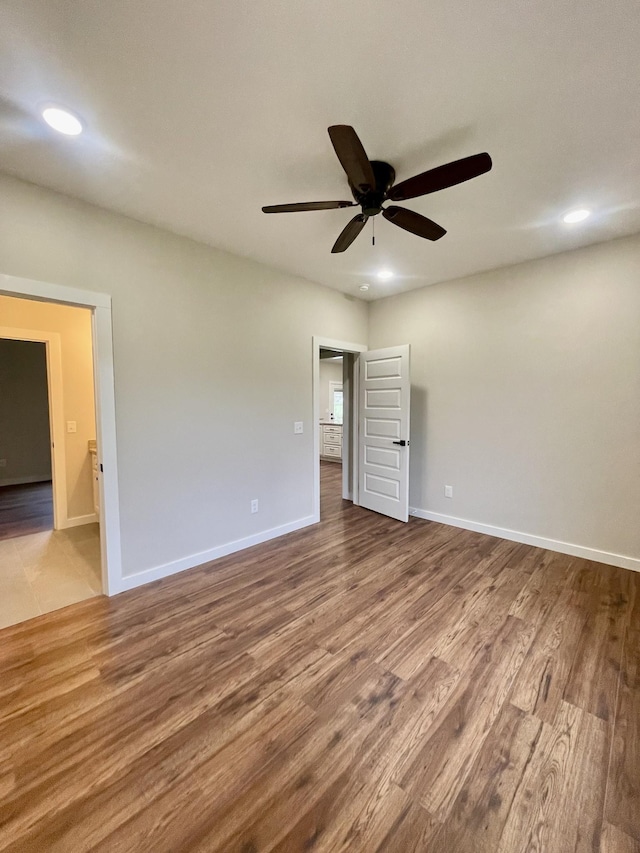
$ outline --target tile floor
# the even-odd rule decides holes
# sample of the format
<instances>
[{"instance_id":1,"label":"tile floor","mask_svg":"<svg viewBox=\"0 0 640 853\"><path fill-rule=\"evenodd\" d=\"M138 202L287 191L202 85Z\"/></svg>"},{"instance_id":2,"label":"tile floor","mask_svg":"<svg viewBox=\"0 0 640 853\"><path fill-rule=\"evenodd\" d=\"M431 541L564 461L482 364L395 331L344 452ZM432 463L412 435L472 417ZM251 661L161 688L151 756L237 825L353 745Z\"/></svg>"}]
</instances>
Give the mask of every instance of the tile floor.
<instances>
[{"instance_id":1,"label":"tile floor","mask_svg":"<svg viewBox=\"0 0 640 853\"><path fill-rule=\"evenodd\" d=\"M99 530L97 523L64 530L40 532L0 541L0 629L102 593Z\"/></svg>"}]
</instances>

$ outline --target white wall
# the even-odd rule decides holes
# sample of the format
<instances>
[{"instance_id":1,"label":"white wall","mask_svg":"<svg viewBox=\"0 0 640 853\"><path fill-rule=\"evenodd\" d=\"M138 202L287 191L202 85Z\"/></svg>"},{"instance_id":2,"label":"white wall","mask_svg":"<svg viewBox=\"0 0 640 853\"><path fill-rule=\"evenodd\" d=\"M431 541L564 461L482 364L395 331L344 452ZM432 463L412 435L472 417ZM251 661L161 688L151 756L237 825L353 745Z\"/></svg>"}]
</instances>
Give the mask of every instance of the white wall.
<instances>
[{"instance_id":1,"label":"white wall","mask_svg":"<svg viewBox=\"0 0 640 853\"><path fill-rule=\"evenodd\" d=\"M366 342L367 309L364 303L328 289L5 176L0 176L0 272L108 293L113 297L115 383L123 573L128 576L312 516L313 492L312 335ZM293 421L304 420L305 434L293 435ZM259 498L260 513L250 515L250 499Z\"/></svg>"},{"instance_id":2,"label":"white wall","mask_svg":"<svg viewBox=\"0 0 640 853\"><path fill-rule=\"evenodd\" d=\"M412 346L411 505L417 509L640 559L640 235L419 290L371 304L369 348L406 343ZM453 485L454 499L444 499L444 484Z\"/></svg>"},{"instance_id":3,"label":"white wall","mask_svg":"<svg viewBox=\"0 0 640 853\"><path fill-rule=\"evenodd\" d=\"M617 554L640 556L640 236L431 287L370 304L369 336L365 302L4 176L0 176L0 272L113 294L117 432L124 573L130 575L311 517L313 480L311 368L312 335L382 346L411 342L413 377L411 504L426 511ZM293 420L305 421L304 435L293 435ZM454 500L443 498L444 483L454 485ZM260 499L260 513L249 514L249 500Z\"/></svg>"},{"instance_id":4,"label":"white wall","mask_svg":"<svg viewBox=\"0 0 640 853\"><path fill-rule=\"evenodd\" d=\"M336 382L342 385L343 379L343 366L342 362L333 362L325 360L321 360L319 366L320 417L323 420L330 420L332 404L330 382Z\"/></svg>"},{"instance_id":5,"label":"white wall","mask_svg":"<svg viewBox=\"0 0 640 853\"><path fill-rule=\"evenodd\" d=\"M12 484L33 483L51 480L51 457L46 352L44 343L0 338L0 457L5 463L0 469L0 486ZM0 326L2 326L2 310L0 297Z\"/></svg>"},{"instance_id":6,"label":"white wall","mask_svg":"<svg viewBox=\"0 0 640 853\"><path fill-rule=\"evenodd\" d=\"M45 332L56 332L60 337L62 372L62 411L65 424L65 470L67 503L66 510L66 519L92 519L94 514L93 495L93 478L91 460L88 450L88 441L96 439L91 311L87 309L0 295L0 327ZM66 421L76 421L76 433L66 433Z\"/></svg>"}]
</instances>

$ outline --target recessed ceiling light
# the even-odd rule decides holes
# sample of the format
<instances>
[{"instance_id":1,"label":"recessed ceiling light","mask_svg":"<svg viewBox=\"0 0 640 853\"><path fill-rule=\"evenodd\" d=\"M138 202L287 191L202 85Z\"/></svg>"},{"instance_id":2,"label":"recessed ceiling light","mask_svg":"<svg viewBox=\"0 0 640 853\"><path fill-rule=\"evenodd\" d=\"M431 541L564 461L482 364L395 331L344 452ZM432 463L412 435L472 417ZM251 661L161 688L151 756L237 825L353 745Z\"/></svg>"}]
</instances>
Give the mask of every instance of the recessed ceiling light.
<instances>
[{"instance_id":1,"label":"recessed ceiling light","mask_svg":"<svg viewBox=\"0 0 640 853\"><path fill-rule=\"evenodd\" d=\"M389 280L393 278L393 274L390 270L384 269L382 270L381 270L377 273L377 277L381 280Z\"/></svg>"},{"instance_id":2,"label":"recessed ceiling light","mask_svg":"<svg viewBox=\"0 0 640 853\"><path fill-rule=\"evenodd\" d=\"M83 127L79 119L69 111L58 107L47 107L42 112L42 117L48 125L57 131L66 135L75 136L82 133Z\"/></svg>"},{"instance_id":3,"label":"recessed ceiling light","mask_svg":"<svg viewBox=\"0 0 640 853\"><path fill-rule=\"evenodd\" d=\"M369 290L369 285L367 284L362 284L359 288L359 290L365 292Z\"/></svg>"},{"instance_id":4,"label":"recessed ceiling light","mask_svg":"<svg viewBox=\"0 0 640 853\"><path fill-rule=\"evenodd\" d=\"M588 218L591 212L587 209L577 209L566 213L563 217L563 221L568 224L572 224L580 222Z\"/></svg>"}]
</instances>

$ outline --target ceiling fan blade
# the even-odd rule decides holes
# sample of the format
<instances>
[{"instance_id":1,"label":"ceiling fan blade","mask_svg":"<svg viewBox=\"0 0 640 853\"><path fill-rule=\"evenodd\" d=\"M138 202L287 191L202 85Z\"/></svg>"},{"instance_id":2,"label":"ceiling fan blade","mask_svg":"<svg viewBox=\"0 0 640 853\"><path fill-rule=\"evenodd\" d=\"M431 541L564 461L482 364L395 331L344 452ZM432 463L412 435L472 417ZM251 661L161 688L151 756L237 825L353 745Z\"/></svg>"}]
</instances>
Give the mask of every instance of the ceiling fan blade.
<instances>
[{"instance_id":1,"label":"ceiling fan blade","mask_svg":"<svg viewBox=\"0 0 640 853\"><path fill-rule=\"evenodd\" d=\"M474 178L491 170L493 161L487 152L464 158L427 171L404 181L391 188L387 194L389 199L395 201L404 201L438 191Z\"/></svg>"},{"instance_id":2,"label":"ceiling fan blade","mask_svg":"<svg viewBox=\"0 0 640 853\"><path fill-rule=\"evenodd\" d=\"M373 169L362 144L353 127L345 125L337 125L327 128L336 154L351 184L362 193L374 188L376 183Z\"/></svg>"},{"instance_id":3,"label":"ceiling fan blade","mask_svg":"<svg viewBox=\"0 0 640 853\"><path fill-rule=\"evenodd\" d=\"M265 213L273 213L290 212L309 211L335 209L355 206L355 202L343 201L325 201L323 202L314 202L285 204L266 206L261 209Z\"/></svg>"},{"instance_id":4,"label":"ceiling fan blade","mask_svg":"<svg viewBox=\"0 0 640 853\"><path fill-rule=\"evenodd\" d=\"M347 225L340 234L335 243L332 249L332 253L337 253L344 252L356 238L366 224L368 217L362 213L355 216Z\"/></svg>"},{"instance_id":5,"label":"ceiling fan blade","mask_svg":"<svg viewBox=\"0 0 640 853\"><path fill-rule=\"evenodd\" d=\"M401 207L394 206L390 206L382 211L384 218L396 225L416 235L435 242L446 234L446 230L436 223L429 219L415 212Z\"/></svg>"}]
</instances>

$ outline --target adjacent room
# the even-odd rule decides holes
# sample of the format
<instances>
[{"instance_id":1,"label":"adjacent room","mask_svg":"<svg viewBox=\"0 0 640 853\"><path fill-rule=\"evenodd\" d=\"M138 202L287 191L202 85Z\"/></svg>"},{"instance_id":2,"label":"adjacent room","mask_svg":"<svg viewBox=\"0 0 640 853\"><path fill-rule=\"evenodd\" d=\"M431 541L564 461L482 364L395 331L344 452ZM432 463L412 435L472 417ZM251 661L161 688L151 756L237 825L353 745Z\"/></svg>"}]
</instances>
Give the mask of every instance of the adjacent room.
<instances>
[{"instance_id":1,"label":"adjacent room","mask_svg":"<svg viewBox=\"0 0 640 853\"><path fill-rule=\"evenodd\" d=\"M319 455L320 461L321 503L320 508L321 518L334 507L341 509L343 480L342 457L344 404L343 383L343 355L341 351L319 348L319 378L317 392L319 399L320 418L318 422L319 432Z\"/></svg>"},{"instance_id":2,"label":"adjacent room","mask_svg":"<svg viewBox=\"0 0 640 853\"><path fill-rule=\"evenodd\" d=\"M0 626L5 627L102 593L99 530L99 509L91 315L86 309L0 295L0 512Z\"/></svg>"},{"instance_id":3,"label":"adjacent room","mask_svg":"<svg viewBox=\"0 0 640 853\"><path fill-rule=\"evenodd\" d=\"M632 0L477 4L419 0L327 2L4 0L0 16L0 853L304 853L638 853L640 849L640 173L637 169L640 17Z\"/></svg>"}]
</instances>

